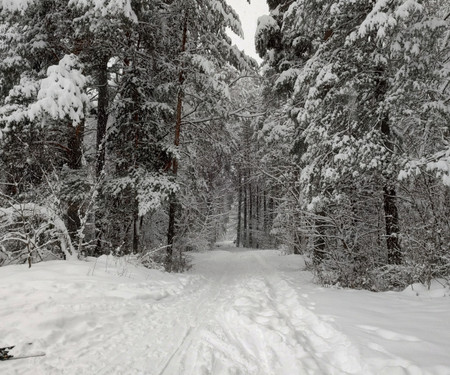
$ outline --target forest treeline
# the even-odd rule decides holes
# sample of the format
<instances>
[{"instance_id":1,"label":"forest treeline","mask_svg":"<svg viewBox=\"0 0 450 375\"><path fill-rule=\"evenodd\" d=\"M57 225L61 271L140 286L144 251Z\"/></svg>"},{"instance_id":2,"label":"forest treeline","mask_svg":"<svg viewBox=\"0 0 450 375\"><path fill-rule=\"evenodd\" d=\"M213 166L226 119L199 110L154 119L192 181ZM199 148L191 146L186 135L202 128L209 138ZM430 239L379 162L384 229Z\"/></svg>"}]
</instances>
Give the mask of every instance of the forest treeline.
<instances>
[{"instance_id":1,"label":"forest treeline","mask_svg":"<svg viewBox=\"0 0 450 375\"><path fill-rule=\"evenodd\" d=\"M30 258L34 261L46 258L64 247L68 256L82 253L88 255L140 253L148 265L164 264L168 270L181 266L172 265L174 248L179 256L185 249L205 248L215 241L223 224L222 214L232 198L227 175L232 145L227 144L234 127L225 125L226 118L248 114L250 105L233 102L232 95L233 86L240 85L240 75L256 76L257 64L232 45L226 30L230 29L238 35L242 33L237 13L223 1L100 1L56 0L24 1L3 1L0 22L0 65L1 97L0 101L2 188L2 263L7 264Z\"/></svg>"},{"instance_id":2,"label":"forest treeline","mask_svg":"<svg viewBox=\"0 0 450 375\"><path fill-rule=\"evenodd\" d=\"M226 30L242 35L239 17L225 0L97 0L23 0L12 2L3 0L0 18L0 133L1 137L0 264L31 262L62 256L113 254L119 256L130 254L149 267L164 266L169 272L185 268L184 254L191 250L207 250L233 227L238 247L279 248L305 256L319 283L377 290L397 288L450 275L450 256L449 29L449 1L382 0L324 1L268 0L270 14L260 17L255 38L257 51L263 60L261 67L234 46Z\"/></svg>"}]
</instances>

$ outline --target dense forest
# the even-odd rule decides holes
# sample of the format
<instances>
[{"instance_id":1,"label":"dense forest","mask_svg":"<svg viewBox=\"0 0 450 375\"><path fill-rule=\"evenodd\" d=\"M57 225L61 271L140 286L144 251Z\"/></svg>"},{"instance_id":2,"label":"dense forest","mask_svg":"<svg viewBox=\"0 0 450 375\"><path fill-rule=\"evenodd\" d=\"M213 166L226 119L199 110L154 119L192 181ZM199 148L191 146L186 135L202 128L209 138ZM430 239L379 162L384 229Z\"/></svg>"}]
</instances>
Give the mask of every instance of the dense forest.
<instances>
[{"instance_id":1,"label":"dense forest","mask_svg":"<svg viewBox=\"0 0 450 375\"><path fill-rule=\"evenodd\" d=\"M287 253L303 254L318 283L383 291L450 275L450 2L446 0L267 0L271 14L260 17L255 37L257 51L263 60L261 66L232 44L228 33L242 34L239 15L223 0L1 0L0 13L0 265L102 255L129 256L148 267L182 272L188 266L187 253L211 249L224 235L232 233L237 247L280 249Z\"/></svg>"}]
</instances>

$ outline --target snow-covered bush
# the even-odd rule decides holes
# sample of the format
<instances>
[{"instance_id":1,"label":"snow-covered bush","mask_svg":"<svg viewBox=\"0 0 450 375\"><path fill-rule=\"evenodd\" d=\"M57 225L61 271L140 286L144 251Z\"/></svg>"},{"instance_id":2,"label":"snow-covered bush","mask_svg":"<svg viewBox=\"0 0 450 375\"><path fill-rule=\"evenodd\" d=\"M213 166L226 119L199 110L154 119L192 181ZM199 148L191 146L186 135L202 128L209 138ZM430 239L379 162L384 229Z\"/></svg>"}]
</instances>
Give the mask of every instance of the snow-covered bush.
<instances>
[{"instance_id":1,"label":"snow-covered bush","mask_svg":"<svg viewBox=\"0 0 450 375\"><path fill-rule=\"evenodd\" d=\"M0 265L4 265L28 262L30 268L32 263L51 259L65 258L64 259L76 257L76 252L73 246L68 232L62 219L50 208L31 203L25 203L23 204L14 204L6 208L0 208Z\"/></svg>"},{"instance_id":2,"label":"snow-covered bush","mask_svg":"<svg viewBox=\"0 0 450 375\"><path fill-rule=\"evenodd\" d=\"M420 282L425 284L425 280L422 278L424 269L417 264L411 263L412 264L398 265L386 265L373 270L370 274L371 284L371 289L378 291L395 290L400 291L404 289L409 285Z\"/></svg>"}]
</instances>

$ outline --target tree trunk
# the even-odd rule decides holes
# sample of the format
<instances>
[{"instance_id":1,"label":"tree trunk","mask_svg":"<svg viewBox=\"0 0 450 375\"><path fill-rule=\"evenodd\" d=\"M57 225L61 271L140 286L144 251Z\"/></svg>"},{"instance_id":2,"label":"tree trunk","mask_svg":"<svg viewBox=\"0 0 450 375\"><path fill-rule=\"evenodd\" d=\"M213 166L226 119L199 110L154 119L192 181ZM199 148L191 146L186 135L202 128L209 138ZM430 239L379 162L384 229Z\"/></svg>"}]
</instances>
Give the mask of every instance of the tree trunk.
<instances>
[{"instance_id":1,"label":"tree trunk","mask_svg":"<svg viewBox=\"0 0 450 375\"><path fill-rule=\"evenodd\" d=\"M401 264L402 260L401 248L398 237L399 231L399 217L396 202L396 191L394 181L395 177L389 175L383 187L383 203L385 222L386 240L388 264ZM380 119L380 130L384 137L384 145L386 149L387 159L388 163L391 159L394 145L392 141L392 137L391 133L389 115L388 113L383 113ZM388 88L388 84L386 80L383 76L384 68L380 67L377 72L379 76L376 89L376 96L379 102L383 102Z\"/></svg>"},{"instance_id":2,"label":"tree trunk","mask_svg":"<svg viewBox=\"0 0 450 375\"><path fill-rule=\"evenodd\" d=\"M68 123L68 151L67 153L68 167L73 170L78 170L82 168L82 152L84 132L85 125L84 120L74 127L72 123ZM74 243L78 243L78 232L81 226L81 223L79 215L79 211L81 203L79 200L72 200L68 202L67 215L67 228L73 242Z\"/></svg>"},{"instance_id":3,"label":"tree trunk","mask_svg":"<svg viewBox=\"0 0 450 375\"><path fill-rule=\"evenodd\" d=\"M326 242L325 241L325 227L326 221L320 217L324 217L324 212L318 212L316 220L315 218L316 236L314 242L314 247L313 260L316 265L321 264L325 257Z\"/></svg>"},{"instance_id":4,"label":"tree trunk","mask_svg":"<svg viewBox=\"0 0 450 375\"><path fill-rule=\"evenodd\" d=\"M385 216L386 232L387 239L386 240L388 252L388 264L397 264L397 265L402 263L402 257L401 248L398 240L399 226L399 219L398 212L396 204L396 191L393 186L385 185L383 189L384 212Z\"/></svg>"},{"instance_id":5,"label":"tree trunk","mask_svg":"<svg viewBox=\"0 0 450 375\"><path fill-rule=\"evenodd\" d=\"M275 202L273 197L274 191L273 193L273 189L271 189L270 198L269 196L268 219L268 226L269 228L273 226L275 218Z\"/></svg>"},{"instance_id":6,"label":"tree trunk","mask_svg":"<svg viewBox=\"0 0 450 375\"><path fill-rule=\"evenodd\" d=\"M173 255L173 247L175 235L175 222L178 203L176 195L172 193L169 203L169 219L167 235L167 246L168 244L166 255L166 269L169 273L172 271ZM183 101L183 91L182 86L185 79L183 66L179 73L178 82L179 80L179 88L177 100L176 119L174 145L178 148L180 141L181 124ZM186 12L184 23L182 39L181 53L186 52L187 34L187 28L188 16ZM178 161L175 156L172 161L172 171L174 176L176 176L178 171Z\"/></svg>"},{"instance_id":7,"label":"tree trunk","mask_svg":"<svg viewBox=\"0 0 450 375\"><path fill-rule=\"evenodd\" d=\"M105 164L106 146L106 133L108 117L108 106L109 102L108 87L108 70L107 64L110 58L106 57L103 57L100 62L98 73L98 81L97 85L98 89L97 125L96 142L97 149L96 170L96 177L99 178L103 169Z\"/></svg>"},{"instance_id":8,"label":"tree trunk","mask_svg":"<svg viewBox=\"0 0 450 375\"><path fill-rule=\"evenodd\" d=\"M237 228L236 247L239 247L241 244L241 229L242 203L242 183L241 172L239 171L238 177L239 181L238 202L238 207Z\"/></svg>"},{"instance_id":9,"label":"tree trunk","mask_svg":"<svg viewBox=\"0 0 450 375\"><path fill-rule=\"evenodd\" d=\"M267 227L268 229L268 222L267 199L267 191L268 190L264 189L263 194L263 227L264 237L265 239L268 238Z\"/></svg>"},{"instance_id":10,"label":"tree trunk","mask_svg":"<svg viewBox=\"0 0 450 375\"><path fill-rule=\"evenodd\" d=\"M108 107L109 103L108 86L108 77L107 64L110 58L104 56L99 63L97 82L98 96L97 103L97 122L96 145L96 176L99 181L105 165L106 145L106 133L108 117ZM102 245L102 234L104 229L101 220L101 213L96 212L95 226L96 230L96 245L95 254L100 256L103 252Z\"/></svg>"},{"instance_id":11,"label":"tree trunk","mask_svg":"<svg viewBox=\"0 0 450 375\"><path fill-rule=\"evenodd\" d=\"M243 189L244 193L244 201L243 205L244 210L243 225L243 245L244 247L248 247L248 192L246 184L246 177L244 177L244 185Z\"/></svg>"},{"instance_id":12,"label":"tree trunk","mask_svg":"<svg viewBox=\"0 0 450 375\"><path fill-rule=\"evenodd\" d=\"M256 248L259 248L260 236L260 191L258 186L255 188L257 189L256 194L256 239Z\"/></svg>"},{"instance_id":13,"label":"tree trunk","mask_svg":"<svg viewBox=\"0 0 450 375\"><path fill-rule=\"evenodd\" d=\"M138 205L139 204L135 203L135 209L133 215L133 254L137 254L139 249L139 222L138 209Z\"/></svg>"},{"instance_id":14,"label":"tree trunk","mask_svg":"<svg viewBox=\"0 0 450 375\"><path fill-rule=\"evenodd\" d=\"M249 246L251 249L254 245L253 240L253 215L254 215L253 208L253 200L252 189L252 185L250 182L249 187L249 221L248 219L249 225L249 235L248 233L249 239Z\"/></svg>"},{"instance_id":15,"label":"tree trunk","mask_svg":"<svg viewBox=\"0 0 450 375\"><path fill-rule=\"evenodd\" d=\"M401 264L402 260L402 254L398 236L399 232L399 217L396 202L396 190L393 182L394 178L389 176L383 188L383 203L385 220L386 240L388 264ZM384 142L388 155L388 161L390 158L393 147L393 143L391 139L391 134L389 121L389 117L386 113L381 120L381 131L385 138Z\"/></svg>"}]
</instances>

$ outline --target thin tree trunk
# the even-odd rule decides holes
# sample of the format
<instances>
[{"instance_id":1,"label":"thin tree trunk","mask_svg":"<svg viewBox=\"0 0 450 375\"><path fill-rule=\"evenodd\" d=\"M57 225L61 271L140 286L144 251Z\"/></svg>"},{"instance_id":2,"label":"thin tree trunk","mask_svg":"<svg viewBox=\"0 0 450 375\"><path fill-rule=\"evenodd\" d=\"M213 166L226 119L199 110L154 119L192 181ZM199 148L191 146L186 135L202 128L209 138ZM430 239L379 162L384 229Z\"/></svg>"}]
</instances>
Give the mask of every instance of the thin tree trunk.
<instances>
[{"instance_id":1,"label":"thin tree trunk","mask_svg":"<svg viewBox=\"0 0 450 375\"><path fill-rule=\"evenodd\" d=\"M383 187L383 204L385 220L386 240L388 264L401 264L402 260L402 254L398 236L399 232L399 217L396 202L396 191L394 183L394 178L390 176ZM390 126L389 113L382 114L380 121L380 130L384 137L384 145L386 149L387 159L389 161L392 155L394 144L393 145ZM379 72L379 78L376 93L377 97L380 102L383 101L387 91L387 80L383 77L384 69L380 67Z\"/></svg>"},{"instance_id":2,"label":"thin tree trunk","mask_svg":"<svg viewBox=\"0 0 450 375\"><path fill-rule=\"evenodd\" d=\"M243 245L244 247L248 247L248 193L246 183L246 177L244 177L244 185L243 189L244 193L244 202L243 206L244 210L243 227Z\"/></svg>"},{"instance_id":3,"label":"thin tree trunk","mask_svg":"<svg viewBox=\"0 0 450 375\"><path fill-rule=\"evenodd\" d=\"M264 189L263 194L263 226L264 238L267 238L268 217L266 216L268 215L267 208L267 191L268 190Z\"/></svg>"},{"instance_id":4,"label":"thin tree trunk","mask_svg":"<svg viewBox=\"0 0 450 375\"><path fill-rule=\"evenodd\" d=\"M170 272L172 271L173 255L173 247L175 235L175 222L178 205L177 195L172 194L169 203L169 219L167 235L167 246L168 244L166 255L166 270ZM176 118L174 145L178 148L180 141L181 124L183 101L183 91L182 86L185 80L183 67L181 68L178 79L179 83L179 88L177 101ZM184 23L182 39L181 53L186 52L187 34L187 28L188 16L186 12ZM174 176L176 176L178 171L178 161L175 156L172 161L172 171Z\"/></svg>"},{"instance_id":5,"label":"thin tree trunk","mask_svg":"<svg viewBox=\"0 0 450 375\"><path fill-rule=\"evenodd\" d=\"M249 221L248 219L249 225L249 247L253 248L252 247L254 246L253 241L253 214L254 216L253 207L253 200L252 189L252 185L250 182L249 187Z\"/></svg>"},{"instance_id":6,"label":"thin tree trunk","mask_svg":"<svg viewBox=\"0 0 450 375\"><path fill-rule=\"evenodd\" d=\"M260 236L259 237L260 231L260 193L258 185L256 188L256 198L255 196L256 202L256 244L256 248L259 248L259 244Z\"/></svg>"},{"instance_id":7,"label":"thin tree trunk","mask_svg":"<svg viewBox=\"0 0 450 375\"><path fill-rule=\"evenodd\" d=\"M386 233L387 238L386 240L388 252L388 264L401 264L402 260L402 256L401 249L398 239L399 227L399 219L398 212L396 204L396 191L394 187L386 185L383 189L384 211L385 215Z\"/></svg>"},{"instance_id":8,"label":"thin tree trunk","mask_svg":"<svg viewBox=\"0 0 450 375\"><path fill-rule=\"evenodd\" d=\"M107 65L109 58L104 56L99 63L97 82L98 95L97 102L97 122L96 145L96 176L98 180L100 179L105 165L106 145L106 133L108 117L108 107L109 103L108 86L108 69ZM95 226L96 230L96 245L95 254L100 256L103 252L102 247L102 234L104 229L101 220L100 213L96 212Z\"/></svg>"},{"instance_id":9,"label":"thin tree trunk","mask_svg":"<svg viewBox=\"0 0 450 375\"><path fill-rule=\"evenodd\" d=\"M97 148L96 171L96 177L99 178L103 170L105 164L106 146L106 133L108 117L108 104L109 104L107 64L109 60L108 56L101 59L101 60L98 72L98 92L97 123L96 144Z\"/></svg>"},{"instance_id":10,"label":"thin tree trunk","mask_svg":"<svg viewBox=\"0 0 450 375\"><path fill-rule=\"evenodd\" d=\"M68 152L67 156L68 162L68 167L73 170L78 170L82 168L82 150L85 125L84 120L74 127L72 123L68 123ZM81 221L79 215L79 211L81 202L76 199L68 202L67 215L67 228L73 242L78 243L78 232L81 226Z\"/></svg>"},{"instance_id":11,"label":"thin tree trunk","mask_svg":"<svg viewBox=\"0 0 450 375\"><path fill-rule=\"evenodd\" d=\"M274 222L275 216L275 203L272 193L273 195L273 189L271 189L271 195L269 198L268 217L269 223L269 227L272 227Z\"/></svg>"},{"instance_id":12,"label":"thin tree trunk","mask_svg":"<svg viewBox=\"0 0 450 375\"><path fill-rule=\"evenodd\" d=\"M138 206L136 202L135 205L135 209L133 215L133 254L137 254L139 249L139 225Z\"/></svg>"},{"instance_id":13,"label":"thin tree trunk","mask_svg":"<svg viewBox=\"0 0 450 375\"><path fill-rule=\"evenodd\" d=\"M325 241L325 220L320 218L324 216L325 213L321 212L316 215L318 216L315 221L316 232L316 236L314 242L314 247L313 260L315 264L321 264L325 257L326 242Z\"/></svg>"},{"instance_id":14,"label":"thin tree trunk","mask_svg":"<svg viewBox=\"0 0 450 375\"><path fill-rule=\"evenodd\" d=\"M388 180L383 188L383 203L385 220L386 240L388 260L388 264L401 264L402 260L402 254L398 236L399 232L399 217L396 202L396 191L394 183ZM393 145L391 139L389 120L387 115L383 117L381 124L381 131L386 138L385 141L388 154L391 152Z\"/></svg>"},{"instance_id":15,"label":"thin tree trunk","mask_svg":"<svg viewBox=\"0 0 450 375\"><path fill-rule=\"evenodd\" d=\"M237 226L237 230L236 247L240 247L241 243L241 229L242 203L243 198L242 195L242 182L241 173L239 170L238 177L239 181L238 202L238 211Z\"/></svg>"}]
</instances>

